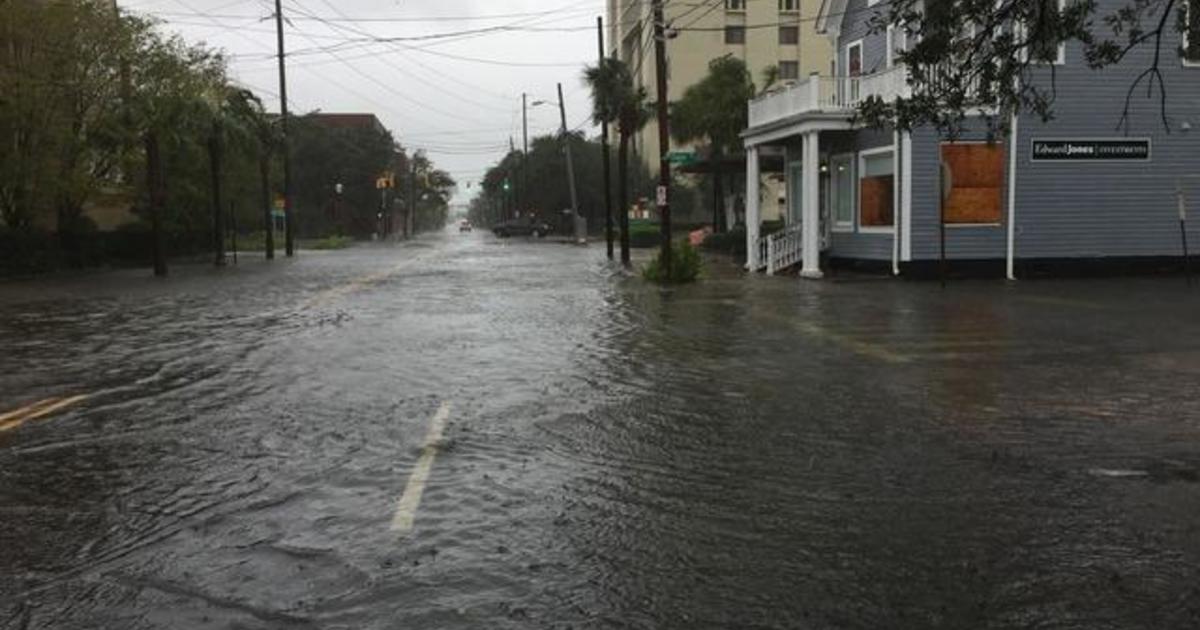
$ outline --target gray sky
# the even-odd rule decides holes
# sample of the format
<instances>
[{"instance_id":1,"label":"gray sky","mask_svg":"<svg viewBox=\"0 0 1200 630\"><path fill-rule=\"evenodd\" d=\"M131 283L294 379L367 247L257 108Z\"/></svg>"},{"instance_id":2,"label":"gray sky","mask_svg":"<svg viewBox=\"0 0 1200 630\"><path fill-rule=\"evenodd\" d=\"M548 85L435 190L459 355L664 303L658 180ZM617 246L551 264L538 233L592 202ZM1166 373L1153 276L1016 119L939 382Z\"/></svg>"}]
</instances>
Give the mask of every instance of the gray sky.
<instances>
[{"instance_id":1,"label":"gray sky","mask_svg":"<svg viewBox=\"0 0 1200 630\"><path fill-rule=\"evenodd\" d=\"M580 76L584 65L596 62L595 18L603 13L605 0L283 0L284 14L292 19L286 27L286 45L290 54L288 78L289 100L293 111L368 112L376 114L406 148L425 149L437 166L452 173L460 187L455 202L469 201L485 169L505 154L510 137L521 146L520 93L529 92L531 102L545 100L557 105L556 82L562 82L569 126L592 130L587 120L590 107ZM162 18L164 31L180 33L188 42L202 42L229 53L232 78L260 94L272 109L278 110L278 85L272 0L117 0L123 9ZM530 137L558 129L558 109L548 104L531 108L529 118ZM519 27L512 30L388 42L362 41L370 37L417 38L499 27Z\"/></svg>"}]
</instances>

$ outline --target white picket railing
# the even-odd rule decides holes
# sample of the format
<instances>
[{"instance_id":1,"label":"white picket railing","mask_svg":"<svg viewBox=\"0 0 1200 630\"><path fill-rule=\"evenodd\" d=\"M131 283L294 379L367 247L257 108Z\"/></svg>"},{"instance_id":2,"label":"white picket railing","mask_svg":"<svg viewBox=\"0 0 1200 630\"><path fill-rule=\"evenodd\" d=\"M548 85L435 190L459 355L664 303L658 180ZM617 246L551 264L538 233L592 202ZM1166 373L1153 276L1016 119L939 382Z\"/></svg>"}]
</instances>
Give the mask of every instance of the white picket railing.
<instances>
[{"instance_id":1,"label":"white picket railing","mask_svg":"<svg viewBox=\"0 0 1200 630\"><path fill-rule=\"evenodd\" d=\"M801 262L802 236L801 223L794 223L781 231L764 237L761 241L765 242L764 265L768 276Z\"/></svg>"},{"instance_id":2,"label":"white picket railing","mask_svg":"<svg viewBox=\"0 0 1200 630\"><path fill-rule=\"evenodd\" d=\"M816 112L849 114L869 97L876 97L889 102L900 96L907 96L909 92L907 68L898 65L876 73L852 76L825 76L811 75L791 85L762 95L750 101L748 105L749 126L753 128L802 114Z\"/></svg>"}]
</instances>

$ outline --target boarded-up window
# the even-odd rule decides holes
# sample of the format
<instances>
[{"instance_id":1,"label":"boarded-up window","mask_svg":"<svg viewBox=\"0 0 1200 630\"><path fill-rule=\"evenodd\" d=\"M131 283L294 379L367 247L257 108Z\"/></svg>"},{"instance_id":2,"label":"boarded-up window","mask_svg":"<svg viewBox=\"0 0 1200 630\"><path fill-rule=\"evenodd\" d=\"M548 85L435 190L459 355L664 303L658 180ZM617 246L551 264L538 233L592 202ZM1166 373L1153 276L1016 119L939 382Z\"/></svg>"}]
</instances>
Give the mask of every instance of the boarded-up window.
<instances>
[{"instance_id":1,"label":"boarded-up window","mask_svg":"<svg viewBox=\"0 0 1200 630\"><path fill-rule=\"evenodd\" d=\"M950 193L944 207L945 222L949 224L1000 223L1002 219L1005 151L1000 144L945 144L941 146L942 159L947 164L951 180Z\"/></svg>"},{"instance_id":2,"label":"boarded-up window","mask_svg":"<svg viewBox=\"0 0 1200 630\"><path fill-rule=\"evenodd\" d=\"M860 163L859 196L859 209L860 225L864 227L891 227L894 222L894 185L893 154L889 151L884 153L878 153L862 156Z\"/></svg>"}]
</instances>

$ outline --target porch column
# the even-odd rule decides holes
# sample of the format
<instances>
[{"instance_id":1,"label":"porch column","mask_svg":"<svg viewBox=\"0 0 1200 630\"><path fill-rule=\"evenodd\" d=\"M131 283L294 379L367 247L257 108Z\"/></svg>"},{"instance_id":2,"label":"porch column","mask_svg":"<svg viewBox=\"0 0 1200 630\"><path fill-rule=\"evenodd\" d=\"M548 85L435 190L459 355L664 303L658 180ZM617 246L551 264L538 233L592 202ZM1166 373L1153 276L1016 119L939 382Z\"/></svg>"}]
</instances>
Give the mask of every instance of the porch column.
<instances>
[{"instance_id":1,"label":"porch column","mask_svg":"<svg viewBox=\"0 0 1200 630\"><path fill-rule=\"evenodd\" d=\"M759 149L756 145L746 146L746 180L745 215L747 246L747 269L752 272L758 270L761 261L758 260L758 245L760 226Z\"/></svg>"},{"instance_id":2,"label":"porch column","mask_svg":"<svg viewBox=\"0 0 1200 630\"><path fill-rule=\"evenodd\" d=\"M819 141L819 132L813 131L805 134L803 140L803 148L802 171L803 175L801 219L802 241L802 268L800 274L802 278L817 279L824 277L819 266L821 232L819 202L820 204L820 190L819 167L820 162Z\"/></svg>"}]
</instances>

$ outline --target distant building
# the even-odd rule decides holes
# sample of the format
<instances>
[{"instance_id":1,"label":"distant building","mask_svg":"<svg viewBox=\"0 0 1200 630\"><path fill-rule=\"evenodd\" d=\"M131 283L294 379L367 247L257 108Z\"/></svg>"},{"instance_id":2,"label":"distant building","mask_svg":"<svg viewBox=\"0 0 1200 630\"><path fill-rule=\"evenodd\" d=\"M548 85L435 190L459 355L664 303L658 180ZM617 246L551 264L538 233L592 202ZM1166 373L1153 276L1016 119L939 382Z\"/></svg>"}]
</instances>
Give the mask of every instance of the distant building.
<instances>
[{"instance_id":1,"label":"distant building","mask_svg":"<svg viewBox=\"0 0 1200 630\"><path fill-rule=\"evenodd\" d=\"M711 0L702 2L664 2L664 13L667 24L677 34L666 43L670 101L679 100L687 89L707 75L709 63L716 58L731 55L744 61L759 91L764 88L764 73L769 66L777 67L779 77L775 87L784 87L814 72L829 72L832 57L829 40L816 32L813 25L822 0ZM607 46L610 54L625 62L633 70L635 85L645 87L653 100L656 86L652 4L649 0L607 0ZM657 121L652 119L634 139L631 149L653 172L657 171L660 155ZM734 186L726 205L730 212L740 205L740 186ZM741 156L733 156L733 165L726 171L741 174ZM768 216L776 214L773 203L764 208ZM671 150L689 150L672 142ZM769 183L772 191L783 188Z\"/></svg>"}]
</instances>

